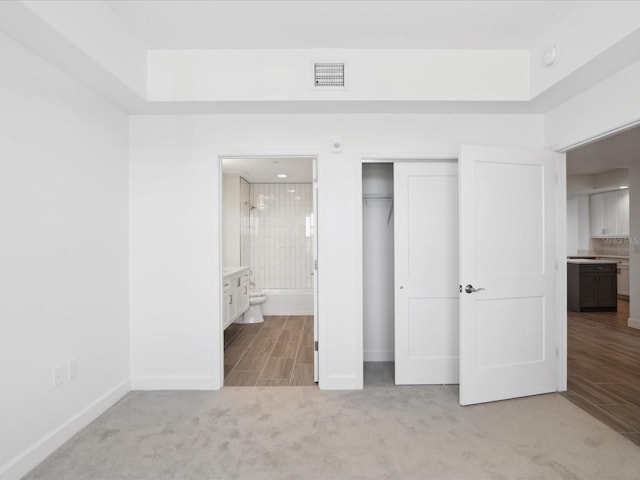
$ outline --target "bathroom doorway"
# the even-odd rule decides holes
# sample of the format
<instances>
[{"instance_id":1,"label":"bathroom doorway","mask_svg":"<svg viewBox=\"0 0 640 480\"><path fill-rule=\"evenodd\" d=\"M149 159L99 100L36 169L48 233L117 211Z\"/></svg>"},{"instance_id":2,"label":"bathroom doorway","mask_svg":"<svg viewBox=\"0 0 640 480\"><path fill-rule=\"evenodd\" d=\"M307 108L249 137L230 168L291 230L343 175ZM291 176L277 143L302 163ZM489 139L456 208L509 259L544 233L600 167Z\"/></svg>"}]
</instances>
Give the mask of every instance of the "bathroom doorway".
<instances>
[{"instance_id":1,"label":"bathroom doorway","mask_svg":"<svg viewBox=\"0 0 640 480\"><path fill-rule=\"evenodd\" d=\"M317 191L316 158L312 156L253 156L249 157L223 157L220 161L221 185L221 209L222 321L224 353L224 386L313 386L318 382L317 339Z\"/></svg>"}]
</instances>

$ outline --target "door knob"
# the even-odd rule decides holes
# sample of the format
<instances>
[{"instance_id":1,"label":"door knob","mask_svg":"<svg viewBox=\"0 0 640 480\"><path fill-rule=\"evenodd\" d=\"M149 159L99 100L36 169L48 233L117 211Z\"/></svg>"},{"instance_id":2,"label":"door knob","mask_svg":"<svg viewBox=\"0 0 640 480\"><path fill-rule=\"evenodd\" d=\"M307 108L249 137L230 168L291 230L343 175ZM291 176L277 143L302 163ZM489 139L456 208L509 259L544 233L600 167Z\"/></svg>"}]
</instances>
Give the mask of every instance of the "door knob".
<instances>
[{"instance_id":1,"label":"door knob","mask_svg":"<svg viewBox=\"0 0 640 480\"><path fill-rule=\"evenodd\" d=\"M472 293L485 290L484 288L474 288L472 285L468 284L470 285L466 285L465 290L466 293Z\"/></svg>"}]
</instances>

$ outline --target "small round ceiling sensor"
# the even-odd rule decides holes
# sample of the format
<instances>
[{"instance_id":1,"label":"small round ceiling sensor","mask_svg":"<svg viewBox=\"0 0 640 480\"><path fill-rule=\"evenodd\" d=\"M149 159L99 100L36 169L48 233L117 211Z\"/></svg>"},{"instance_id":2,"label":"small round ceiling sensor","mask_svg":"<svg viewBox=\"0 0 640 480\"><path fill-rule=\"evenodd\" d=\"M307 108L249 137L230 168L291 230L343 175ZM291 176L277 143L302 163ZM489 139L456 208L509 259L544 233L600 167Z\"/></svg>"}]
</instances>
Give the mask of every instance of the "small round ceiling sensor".
<instances>
[{"instance_id":1,"label":"small round ceiling sensor","mask_svg":"<svg viewBox=\"0 0 640 480\"><path fill-rule=\"evenodd\" d=\"M554 64L558 58L559 54L559 50L557 46L553 45L553 46L547 48L544 53L543 55L543 59L544 63L546 66L550 66Z\"/></svg>"}]
</instances>

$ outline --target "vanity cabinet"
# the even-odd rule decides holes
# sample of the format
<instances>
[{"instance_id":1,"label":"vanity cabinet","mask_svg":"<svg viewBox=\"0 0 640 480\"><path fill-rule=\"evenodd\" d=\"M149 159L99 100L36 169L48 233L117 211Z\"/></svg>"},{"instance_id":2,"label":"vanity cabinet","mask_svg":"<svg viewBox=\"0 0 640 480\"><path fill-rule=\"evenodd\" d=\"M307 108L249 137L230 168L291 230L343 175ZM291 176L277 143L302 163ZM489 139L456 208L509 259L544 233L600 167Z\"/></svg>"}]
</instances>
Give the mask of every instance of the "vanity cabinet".
<instances>
[{"instance_id":1,"label":"vanity cabinet","mask_svg":"<svg viewBox=\"0 0 640 480\"><path fill-rule=\"evenodd\" d=\"M569 261L567 268L567 308L572 311L617 311L617 264L612 262L601 262L600 261Z\"/></svg>"},{"instance_id":2,"label":"vanity cabinet","mask_svg":"<svg viewBox=\"0 0 640 480\"><path fill-rule=\"evenodd\" d=\"M595 194L590 196L590 212L591 234L591 238L628 237L629 233L629 190L620 190Z\"/></svg>"},{"instance_id":3,"label":"vanity cabinet","mask_svg":"<svg viewBox=\"0 0 640 480\"><path fill-rule=\"evenodd\" d=\"M249 308L249 293L250 277L251 273L249 267L226 268L223 277L223 312L222 321L224 330Z\"/></svg>"}]
</instances>

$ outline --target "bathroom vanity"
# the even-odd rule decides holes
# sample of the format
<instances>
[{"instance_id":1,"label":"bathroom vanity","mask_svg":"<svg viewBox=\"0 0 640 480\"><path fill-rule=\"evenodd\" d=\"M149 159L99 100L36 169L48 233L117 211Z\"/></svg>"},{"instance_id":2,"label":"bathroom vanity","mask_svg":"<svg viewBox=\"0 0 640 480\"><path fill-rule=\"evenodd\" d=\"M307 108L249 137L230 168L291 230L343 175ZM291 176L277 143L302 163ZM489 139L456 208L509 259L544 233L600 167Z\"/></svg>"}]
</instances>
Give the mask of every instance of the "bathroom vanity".
<instances>
[{"instance_id":1,"label":"bathroom vanity","mask_svg":"<svg viewBox=\"0 0 640 480\"><path fill-rule=\"evenodd\" d=\"M222 320L224 330L249 308L249 299L250 267L247 266L243 267L225 267L223 270L223 313Z\"/></svg>"}]
</instances>

